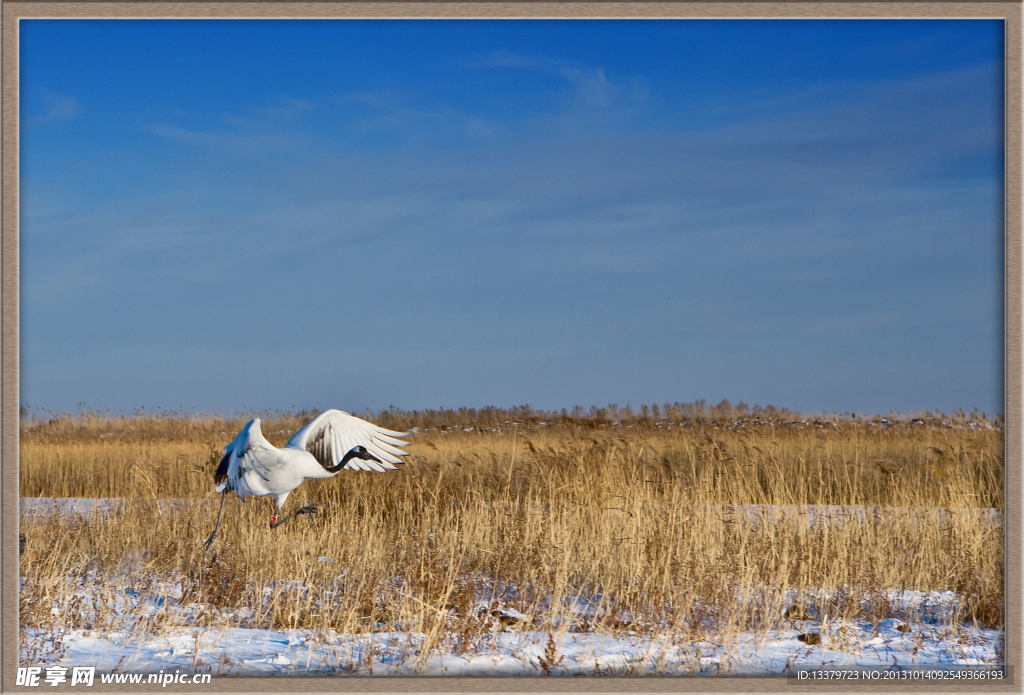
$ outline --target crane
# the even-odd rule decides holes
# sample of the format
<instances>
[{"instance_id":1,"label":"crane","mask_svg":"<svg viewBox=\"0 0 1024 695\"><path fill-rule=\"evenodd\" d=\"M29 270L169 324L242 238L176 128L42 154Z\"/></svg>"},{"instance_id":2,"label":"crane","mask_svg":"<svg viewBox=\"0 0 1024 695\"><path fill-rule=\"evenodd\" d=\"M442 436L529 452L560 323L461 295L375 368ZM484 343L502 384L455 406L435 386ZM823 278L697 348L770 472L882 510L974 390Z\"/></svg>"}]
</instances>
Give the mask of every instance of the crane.
<instances>
[{"instance_id":1,"label":"crane","mask_svg":"<svg viewBox=\"0 0 1024 695\"><path fill-rule=\"evenodd\" d=\"M329 409L320 414L295 433L282 448L275 447L262 435L259 418L251 419L229 445L215 473L215 490L222 495L216 526L204 545L208 550L218 533L228 492L234 491L243 502L247 496L272 496L277 504L270 522L270 528L274 529L296 516L318 512L314 505L304 506L285 518L279 520L279 514L290 493L308 479L332 477L343 469L357 469L380 472L397 469L396 464L405 463L399 458L409 453L399 448L410 443L399 438L409 434L383 428L339 410Z\"/></svg>"}]
</instances>

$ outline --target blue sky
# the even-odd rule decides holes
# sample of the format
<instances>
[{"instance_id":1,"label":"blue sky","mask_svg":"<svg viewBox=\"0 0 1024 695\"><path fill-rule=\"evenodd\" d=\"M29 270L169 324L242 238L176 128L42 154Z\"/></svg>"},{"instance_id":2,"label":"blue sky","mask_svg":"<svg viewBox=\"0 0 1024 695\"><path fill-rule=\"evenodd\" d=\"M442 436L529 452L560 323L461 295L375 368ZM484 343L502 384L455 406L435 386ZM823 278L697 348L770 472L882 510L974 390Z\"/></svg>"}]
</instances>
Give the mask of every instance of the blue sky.
<instances>
[{"instance_id":1,"label":"blue sky","mask_svg":"<svg viewBox=\"0 0 1024 695\"><path fill-rule=\"evenodd\" d=\"M531 405L537 408L723 400L815 412L1003 411L1003 26L993 21L23 21L20 25L21 402L31 408L74 410L78 404L127 412L140 407L222 412L303 407L371 409Z\"/></svg>"}]
</instances>

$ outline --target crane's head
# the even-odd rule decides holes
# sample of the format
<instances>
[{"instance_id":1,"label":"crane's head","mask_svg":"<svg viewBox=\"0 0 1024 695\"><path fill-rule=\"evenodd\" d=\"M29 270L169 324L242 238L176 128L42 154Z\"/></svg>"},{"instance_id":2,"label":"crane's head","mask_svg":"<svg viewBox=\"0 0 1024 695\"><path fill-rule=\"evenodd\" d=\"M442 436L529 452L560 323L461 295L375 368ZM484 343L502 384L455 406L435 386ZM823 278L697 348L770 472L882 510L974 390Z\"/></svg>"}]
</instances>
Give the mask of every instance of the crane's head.
<instances>
[{"instance_id":1,"label":"crane's head","mask_svg":"<svg viewBox=\"0 0 1024 695\"><path fill-rule=\"evenodd\" d=\"M380 459L369 452L366 448L361 445L356 445L350 452L357 458L364 460L371 460L380 463Z\"/></svg>"}]
</instances>

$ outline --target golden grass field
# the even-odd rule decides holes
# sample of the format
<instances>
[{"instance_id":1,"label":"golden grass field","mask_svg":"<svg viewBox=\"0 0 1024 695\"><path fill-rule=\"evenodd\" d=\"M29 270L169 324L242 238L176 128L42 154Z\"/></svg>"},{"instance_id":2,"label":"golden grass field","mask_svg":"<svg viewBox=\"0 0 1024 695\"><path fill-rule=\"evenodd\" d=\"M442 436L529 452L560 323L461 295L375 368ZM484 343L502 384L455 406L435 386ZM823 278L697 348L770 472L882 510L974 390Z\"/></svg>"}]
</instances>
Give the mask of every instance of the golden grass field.
<instances>
[{"instance_id":1,"label":"golden grass field","mask_svg":"<svg viewBox=\"0 0 1024 695\"><path fill-rule=\"evenodd\" d=\"M209 552L202 547L213 526L220 497L213 492L213 471L244 420L167 413L114 416L93 413L23 421L20 443L21 497L123 498L125 504L105 517L97 513L68 523L55 514L23 520L21 620L23 627L45 627L52 619L44 599L68 591L68 579L121 574L142 588L169 581L208 607L194 622L257 627L293 627L361 633L416 624L430 645L445 641L467 650L487 634L488 613L472 608L480 598L533 616L529 625L509 621L508 629L574 629L647 632L668 629L680 639L781 628L797 609L821 620L900 618L888 590L955 591L960 597L948 622L1003 628L1004 469L1003 424L964 413L907 418L803 417L774 409L758 412L701 406L539 413L528 410L382 412L372 419L393 430L415 428L406 465L388 474L345 470L327 481L308 481L291 495L284 514L310 501L322 510L270 531L271 499L228 500L219 538ZM263 433L278 446L314 414L280 413L263 417ZM568 603L582 597L597 607L588 625L573 625ZM79 615L98 629L111 617L96 604ZM340 568L348 568L343 592L332 591ZM156 500L195 499L172 510ZM159 631L157 619L136 629Z\"/></svg>"}]
</instances>

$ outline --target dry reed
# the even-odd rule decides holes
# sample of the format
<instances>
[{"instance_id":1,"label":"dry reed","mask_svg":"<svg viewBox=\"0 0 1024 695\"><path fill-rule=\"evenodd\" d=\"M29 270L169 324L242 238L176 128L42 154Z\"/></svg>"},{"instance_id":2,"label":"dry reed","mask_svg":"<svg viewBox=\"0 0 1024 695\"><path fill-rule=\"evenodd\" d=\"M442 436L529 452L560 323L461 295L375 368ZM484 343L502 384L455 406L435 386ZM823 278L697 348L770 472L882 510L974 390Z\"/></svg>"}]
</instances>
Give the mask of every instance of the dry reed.
<instances>
[{"instance_id":1,"label":"dry reed","mask_svg":"<svg viewBox=\"0 0 1024 695\"><path fill-rule=\"evenodd\" d=\"M113 575L145 592L167 595L169 585L181 587L181 605L195 605L190 624L334 630L347 633L416 632L419 656L442 645L461 654L483 645L495 629L665 634L681 641L785 628L795 606L813 620L916 619L892 591L956 591L945 621L951 627L968 620L994 629L1003 627L1003 423L974 415L873 418L839 417L800 418L790 412L678 406L536 414L533 410L382 412L373 417L389 428L417 427L407 465L390 474L345 471L328 481L309 481L293 493L286 510L310 501L322 511L269 531L270 501L229 499L220 538L209 553L202 546L217 513L211 479L223 445L235 435L243 420L165 413L118 417L100 414L25 419L21 430L21 496L119 498L120 504L86 515L23 514L22 626L59 630L48 606L59 601L64 629L112 629L114 616L108 602L74 603L76 585ZM279 446L313 413L280 413L264 418L264 433ZM139 617L135 630L157 632L166 616ZM527 617L520 621L494 609L515 609ZM51 655L60 649L59 639L47 644Z\"/></svg>"}]
</instances>

